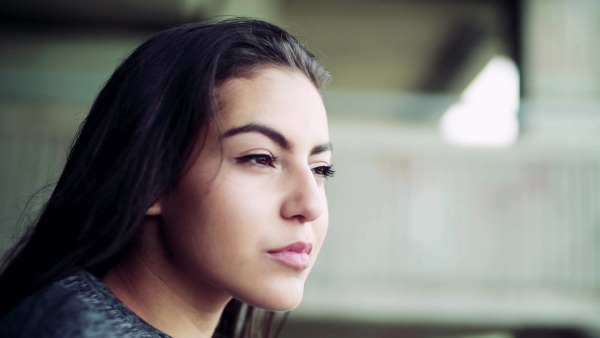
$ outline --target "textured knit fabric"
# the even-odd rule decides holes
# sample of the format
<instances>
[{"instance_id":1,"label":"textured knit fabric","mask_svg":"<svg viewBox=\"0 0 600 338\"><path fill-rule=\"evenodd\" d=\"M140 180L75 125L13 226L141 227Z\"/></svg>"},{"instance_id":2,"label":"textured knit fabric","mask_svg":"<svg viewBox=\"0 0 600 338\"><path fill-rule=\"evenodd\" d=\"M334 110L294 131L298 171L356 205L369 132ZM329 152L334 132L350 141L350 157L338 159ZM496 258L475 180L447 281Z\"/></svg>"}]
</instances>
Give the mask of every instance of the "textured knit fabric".
<instances>
[{"instance_id":1,"label":"textured knit fabric","mask_svg":"<svg viewBox=\"0 0 600 338\"><path fill-rule=\"evenodd\" d=\"M142 320L120 302L104 284L94 276L83 270L77 270L27 298L0 320L0 337L34 337L38 338L103 337L151 338L160 337L169 337Z\"/></svg>"}]
</instances>

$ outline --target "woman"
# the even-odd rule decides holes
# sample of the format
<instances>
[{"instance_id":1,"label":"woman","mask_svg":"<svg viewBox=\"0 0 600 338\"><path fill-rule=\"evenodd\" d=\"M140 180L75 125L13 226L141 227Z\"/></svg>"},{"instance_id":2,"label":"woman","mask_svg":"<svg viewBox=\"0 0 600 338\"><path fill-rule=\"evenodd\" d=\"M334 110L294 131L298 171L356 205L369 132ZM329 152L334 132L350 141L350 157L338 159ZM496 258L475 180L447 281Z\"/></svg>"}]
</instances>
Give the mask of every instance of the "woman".
<instances>
[{"instance_id":1,"label":"woman","mask_svg":"<svg viewBox=\"0 0 600 338\"><path fill-rule=\"evenodd\" d=\"M333 174L326 114L319 92L329 77L327 72L291 35L276 26L257 20L236 19L222 22L189 24L159 33L145 42L120 65L99 94L76 139L56 188L34 225L6 257L0 280L0 336L45 337L164 337L257 336L268 334L272 315L265 314L258 318L254 307L280 312L296 307L302 298L304 282L314 262L326 234L328 215L323 181Z\"/></svg>"}]
</instances>

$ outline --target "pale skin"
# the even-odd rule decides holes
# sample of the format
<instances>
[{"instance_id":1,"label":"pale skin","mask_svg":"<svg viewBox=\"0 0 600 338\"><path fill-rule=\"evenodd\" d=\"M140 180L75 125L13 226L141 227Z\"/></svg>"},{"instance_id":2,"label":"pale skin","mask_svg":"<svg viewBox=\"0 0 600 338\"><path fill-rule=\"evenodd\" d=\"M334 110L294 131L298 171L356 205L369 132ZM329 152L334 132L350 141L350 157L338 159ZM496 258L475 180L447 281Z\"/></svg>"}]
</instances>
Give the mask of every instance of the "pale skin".
<instances>
[{"instance_id":1,"label":"pale skin","mask_svg":"<svg viewBox=\"0 0 600 338\"><path fill-rule=\"evenodd\" d=\"M148 210L139 238L130 254L104 276L103 280L119 299L142 319L173 337L211 337L227 302L233 297L260 308L279 311L292 309L300 303L306 278L315 261L326 234L328 223L328 212L324 186L326 177L330 174L331 150L326 114L320 94L308 78L300 72L271 67L261 69L251 77L229 79L219 89L221 129L209 124L205 145L174 191L160 197ZM281 262L272 252L295 243L301 243L308 248L306 266L297 266Z\"/></svg>"}]
</instances>

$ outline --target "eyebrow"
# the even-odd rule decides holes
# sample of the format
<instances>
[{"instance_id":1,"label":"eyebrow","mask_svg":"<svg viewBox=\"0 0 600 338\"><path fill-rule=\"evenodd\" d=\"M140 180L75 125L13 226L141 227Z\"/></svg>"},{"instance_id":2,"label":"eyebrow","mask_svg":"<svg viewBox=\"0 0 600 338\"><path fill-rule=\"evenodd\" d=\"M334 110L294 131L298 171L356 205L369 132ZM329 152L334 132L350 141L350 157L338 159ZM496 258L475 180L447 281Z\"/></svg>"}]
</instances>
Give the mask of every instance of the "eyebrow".
<instances>
[{"instance_id":1,"label":"eyebrow","mask_svg":"<svg viewBox=\"0 0 600 338\"><path fill-rule=\"evenodd\" d=\"M221 138L226 138L243 133L255 132L263 135L267 137L284 149L289 150L291 149L291 145L285 136L276 130L272 128L262 124L251 123L243 126L233 128L224 132L221 136ZM314 146L309 155L314 155L322 153L328 151L332 151L332 144L329 142Z\"/></svg>"},{"instance_id":2,"label":"eyebrow","mask_svg":"<svg viewBox=\"0 0 600 338\"><path fill-rule=\"evenodd\" d=\"M254 132L259 133L267 137L280 146L288 151L291 147L289 141L282 134L275 130L267 126L260 124L256 124L253 123L234 128L231 129L222 134L221 138L225 138L233 136L238 134L245 133Z\"/></svg>"},{"instance_id":3,"label":"eyebrow","mask_svg":"<svg viewBox=\"0 0 600 338\"><path fill-rule=\"evenodd\" d=\"M321 144L314 147L313 148L310 153L310 155L315 155L328 151L333 151L333 148L332 143L328 142L328 143Z\"/></svg>"}]
</instances>

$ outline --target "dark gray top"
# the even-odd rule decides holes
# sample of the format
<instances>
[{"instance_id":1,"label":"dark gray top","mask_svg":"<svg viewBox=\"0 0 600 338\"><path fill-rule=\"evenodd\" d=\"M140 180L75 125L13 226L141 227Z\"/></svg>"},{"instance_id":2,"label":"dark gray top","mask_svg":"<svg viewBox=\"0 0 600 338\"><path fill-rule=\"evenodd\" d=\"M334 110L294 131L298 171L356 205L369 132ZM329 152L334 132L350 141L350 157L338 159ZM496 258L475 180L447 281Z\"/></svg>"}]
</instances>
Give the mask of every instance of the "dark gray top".
<instances>
[{"instance_id":1,"label":"dark gray top","mask_svg":"<svg viewBox=\"0 0 600 338\"><path fill-rule=\"evenodd\" d=\"M41 338L96 337L112 337L143 338L170 337L145 322L119 301L105 285L93 275L84 270L76 270L22 301L19 305L0 320L0 337L32 337Z\"/></svg>"}]
</instances>

